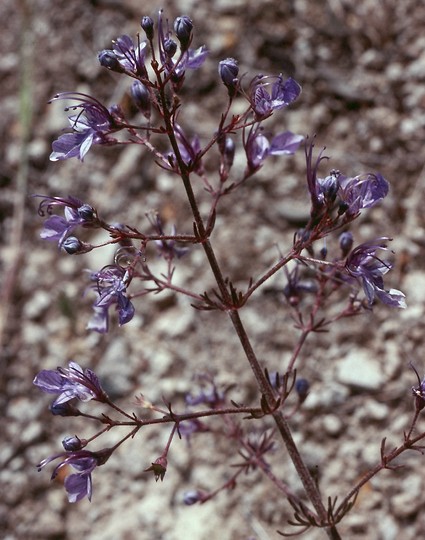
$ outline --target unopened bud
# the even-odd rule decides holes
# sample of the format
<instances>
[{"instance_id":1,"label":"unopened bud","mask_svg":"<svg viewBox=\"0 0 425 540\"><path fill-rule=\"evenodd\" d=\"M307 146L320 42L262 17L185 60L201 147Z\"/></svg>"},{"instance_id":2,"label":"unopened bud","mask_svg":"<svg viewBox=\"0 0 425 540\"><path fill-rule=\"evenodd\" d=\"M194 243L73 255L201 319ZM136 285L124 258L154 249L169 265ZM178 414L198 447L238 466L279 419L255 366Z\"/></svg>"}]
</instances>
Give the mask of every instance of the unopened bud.
<instances>
[{"instance_id":1,"label":"unopened bud","mask_svg":"<svg viewBox=\"0 0 425 540\"><path fill-rule=\"evenodd\" d=\"M226 166L228 170L232 167L234 159L235 153L235 144L232 138L228 137L226 137L224 150L223 155Z\"/></svg>"},{"instance_id":2,"label":"unopened bud","mask_svg":"<svg viewBox=\"0 0 425 540\"><path fill-rule=\"evenodd\" d=\"M166 55L170 58L172 58L175 54L177 50L177 44L173 39L169 38L165 40L164 45L164 51Z\"/></svg>"},{"instance_id":3,"label":"unopened bud","mask_svg":"<svg viewBox=\"0 0 425 540\"><path fill-rule=\"evenodd\" d=\"M55 404L54 403L50 405L50 410L53 415L58 416L80 416L81 412L73 405L68 402L63 402L65 403Z\"/></svg>"},{"instance_id":4,"label":"unopened bud","mask_svg":"<svg viewBox=\"0 0 425 540\"><path fill-rule=\"evenodd\" d=\"M218 69L220 77L224 85L228 88L229 94L232 97L235 93L238 85L238 81L237 77L239 72L238 62L232 58L228 58L219 62L219 67Z\"/></svg>"},{"instance_id":5,"label":"unopened bud","mask_svg":"<svg viewBox=\"0 0 425 540\"><path fill-rule=\"evenodd\" d=\"M86 446L87 442L85 439L81 439L77 436L76 435L74 436L69 436L64 438L62 442L63 448L67 451L76 451L80 450Z\"/></svg>"},{"instance_id":6,"label":"unopened bud","mask_svg":"<svg viewBox=\"0 0 425 540\"><path fill-rule=\"evenodd\" d=\"M301 378L296 380L295 385L295 389L298 395L300 403L303 403L307 397L309 392L310 385L307 379Z\"/></svg>"},{"instance_id":7,"label":"unopened bud","mask_svg":"<svg viewBox=\"0 0 425 540\"><path fill-rule=\"evenodd\" d=\"M181 16L177 17L174 23L174 30L177 37L180 43L182 51L184 51L188 49L192 39L193 21L187 16Z\"/></svg>"},{"instance_id":8,"label":"unopened bud","mask_svg":"<svg viewBox=\"0 0 425 540\"><path fill-rule=\"evenodd\" d=\"M118 59L114 51L106 49L102 51L98 54L98 59L102 67L104 67L112 71L116 72L121 73L125 71Z\"/></svg>"},{"instance_id":9,"label":"unopened bud","mask_svg":"<svg viewBox=\"0 0 425 540\"><path fill-rule=\"evenodd\" d=\"M150 94L148 88L144 84L137 80L135 80L131 87L131 96L135 105L142 113L146 118L150 119L151 109L151 103Z\"/></svg>"},{"instance_id":10,"label":"unopened bud","mask_svg":"<svg viewBox=\"0 0 425 540\"><path fill-rule=\"evenodd\" d=\"M81 250L82 246L82 242L77 238L73 236L69 236L71 237L66 238L62 244L63 249L69 254L72 255L72 254L76 254Z\"/></svg>"},{"instance_id":11,"label":"unopened bud","mask_svg":"<svg viewBox=\"0 0 425 540\"><path fill-rule=\"evenodd\" d=\"M147 38L150 42L153 39L154 35L154 22L152 18L148 16L144 16L141 21L141 26L142 28L145 32Z\"/></svg>"},{"instance_id":12,"label":"unopened bud","mask_svg":"<svg viewBox=\"0 0 425 540\"><path fill-rule=\"evenodd\" d=\"M339 238L339 243L342 254L343 257L347 256L350 251L351 251L353 244L353 234L347 231L341 234Z\"/></svg>"},{"instance_id":13,"label":"unopened bud","mask_svg":"<svg viewBox=\"0 0 425 540\"><path fill-rule=\"evenodd\" d=\"M203 495L201 491L197 490L191 490L186 492L185 492L183 496L183 500L184 504L189 506L201 501L203 497Z\"/></svg>"},{"instance_id":14,"label":"unopened bud","mask_svg":"<svg viewBox=\"0 0 425 540\"><path fill-rule=\"evenodd\" d=\"M95 211L93 207L88 204L84 204L77 209L78 214L83 220L88 221L93 221L95 218Z\"/></svg>"}]
</instances>

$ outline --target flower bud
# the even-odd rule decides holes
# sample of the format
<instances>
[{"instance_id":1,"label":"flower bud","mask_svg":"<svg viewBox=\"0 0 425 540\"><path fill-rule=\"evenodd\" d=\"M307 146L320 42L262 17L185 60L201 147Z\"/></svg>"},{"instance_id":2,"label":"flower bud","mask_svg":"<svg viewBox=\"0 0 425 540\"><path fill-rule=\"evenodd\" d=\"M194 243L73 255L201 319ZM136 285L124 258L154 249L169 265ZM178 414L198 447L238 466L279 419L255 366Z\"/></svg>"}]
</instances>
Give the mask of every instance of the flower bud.
<instances>
[{"instance_id":1,"label":"flower bud","mask_svg":"<svg viewBox=\"0 0 425 540\"><path fill-rule=\"evenodd\" d=\"M81 412L73 405L69 401L62 403L58 404L52 403L49 408L50 411L53 415L66 417L67 416L80 416Z\"/></svg>"},{"instance_id":2,"label":"flower bud","mask_svg":"<svg viewBox=\"0 0 425 540\"><path fill-rule=\"evenodd\" d=\"M93 207L88 204L84 204L78 208L77 211L78 215L85 221L93 221L95 218L95 211Z\"/></svg>"},{"instance_id":3,"label":"flower bud","mask_svg":"<svg viewBox=\"0 0 425 540\"><path fill-rule=\"evenodd\" d=\"M203 497L203 493L198 490L192 490L185 492L183 496L183 500L184 504L189 506L201 501Z\"/></svg>"},{"instance_id":4,"label":"flower bud","mask_svg":"<svg viewBox=\"0 0 425 540\"><path fill-rule=\"evenodd\" d=\"M85 439L81 439L77 436L68 436L63 439L62 444L65 451L72 451L72 452L80 450L86 446L87 442Z\"/></svg>"},{"instance_id":5,"label":"flower bud","mask_svg":"<svg viewBox=\"0 0 425 540\"><path fill-rule=\"evenodd\" d=\"M187 16L181 16L177 17L174 23L174 30L177 37L180 43L182 51L186 51L188 49L192 39L193 21Z\"/></svg>"},{"instance_id":6,"label":"flower bud","mask_svg":"<svg viewBox=\"0 0 425 540\"><path fill-rule=\"evenodd\" d=\"M219 62L219 67L218 69L220 77L224 85L228 88L229 96L234 96L238 85L238 80L237 78L239 70L238 64L236 60L232 58L228 58Z\"/></svg>"},{"instance_id":7,"label":"flower bud","mask_svg":"<svg viewBox=\"0 0 425 540\"><path fill-rule=\"evenodd\" d=\"M336 171L331 171L330 175L325 178L321 181L321 189L326 203L332 203L335 201L339 186L338 177L340 172Z\"/></svg>"},{"instance_id":8,"label":"flower bud","mask_svg":"<svg viewBox=\"0 0 425 540\"><path fill-rule=\"evenodd\" d=\"M144 84L137 80L135 80L131 87L131 96L136 107L141 111L144 116L148 119L150 118L151 110L151 105L150 94L148 88Z\"/></svg>"},{"instance_id":9,"label":"flower bud","mask_svg":"<svg viewBox=\"0 0 425 540\"><path fill-rule=\"evenodd\" d=\"M170 58L172 58L175 54L177 50L177 44L173 39L169 38L164 41L164 51L166 55Z\"/></svg>"},{"instance_id":10,"label":"flower bud","mask_svg":"<svg viewBox=\"0 0 425 540\"><path fill-rule=\"evenodd\" d=\"M351 232L346 231L341 234L339 238L339 243L342 254L343 257L347 256L350 251L351 251L353 244L353 236Z\"/></svg>"},{"instance_id":11,"label":"flower bud","mask_svg":"<svg viewBox=\"0 0 425 540\"><path fill-rule=\"evenodd\" d=\"M228 170L232 167L234 159L235 153L235 144L232 138L230 137L226 137L223 155L226 166Z\"/></svg>"},{"instance_id":12,"label":"flower bud","mask_svg":"<svg viewBox=\"0 0 425 540\"><path fill-rule=\"evenodd\" d=\"M118 60L118 58L112 50L107 49L102 51L98 55L98 59L102 67L104 67L112 71L116 72L121 73L125 71Z\"/></svg>"},{"instance_id":13,"label":"flower bud","mask_svg":"<svg viewBox=\"0 0 425 540\"><path fill-rule=\"evenodd\" d=\"M77 238L73 236L69 236L71 237L66 238L62 244L62 246L67 253L71 255L76 254L81 250L82 246L82 242Z\"/></svg>"},{"instance_id":14,"label":"flower bud","mask_svg":"<svg viewBox=\"0 0 425 540\"><path fill-rule=\"evenodd\" d=\"M141 26L142 28L145 32L147 38L150 42L153 39L154 35L154 22L152 18L148 16L144 16L141 21Z\"/></svg>"},{"instance_id":15,"label":"flower bud","mask_svg":"<svg viewBox=\"0 0 425 540\"><path fill-rule=\"evenodd\" d=\"M309 392L310 385L307 379L301 378L296 380L295 385L295 389L298 395L300 403L303 403L307 397Z\"/></svg>"}]
</instances>

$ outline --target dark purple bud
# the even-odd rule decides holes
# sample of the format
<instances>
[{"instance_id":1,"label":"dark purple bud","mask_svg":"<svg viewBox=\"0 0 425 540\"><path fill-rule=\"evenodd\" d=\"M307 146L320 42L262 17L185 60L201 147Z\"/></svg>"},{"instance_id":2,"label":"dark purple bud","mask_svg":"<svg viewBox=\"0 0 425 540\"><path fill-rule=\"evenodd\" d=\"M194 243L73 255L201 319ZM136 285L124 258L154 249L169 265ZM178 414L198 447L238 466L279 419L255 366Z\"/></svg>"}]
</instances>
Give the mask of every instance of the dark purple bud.
<instances>
[{"instance_id":1,"label":"dark purple bud","mask_svg":"<svg viewBox=\"0 0 425 540\"><path fill-rule=\"evenodd\" d=\"M320 250L320 258L323 260L325 260L327 256L328 250L325 244Z\"/></svg>"},{"instance_id":2,"label":"dark purple bud","mask_svg":"<svg viewBox=\"0 0 425 540\"><path fill-rule=\"evenodd\" d=\"M114 52L107 49L102 51L98 55L98 59L102 67L104 67L110 70L115 72L122 73L124 70Z\"/></svg>"},{"instance_id":3,"label":"dark purple bud","mask_svg":"<svg viewBox=\"0 0 425 540\"><path fill-rule=\"evenodd\" d=\"M232 138L228 137L226 137L224 150L223 155L224 159L227 169L230 169L233 164L235 153L235 144Z\"/></svg>"},{"instance_id":4,"label":"dark purple bud","mask_svg":"<svg viewBox=\"0 0 425 540\"><path fill-rule=\"evenodd\" d=\"M218 70L220 77L224 85L228 88L229 96L234 96L236 92L238 85L238 81L237 77L239 72L238 64L236 60L232 58L228 58L219 62Z\"/></svg>"},{"instance_id":5,"label":"dark purple bud","mask_svg":"<svg viewBox=\"0 0 425 540\"><path fill-rule=\"evenodd\" d=\"M227 86L234 86L235 82L237 78L239 71L238 62L232 58L228 58L219 62L219 74L221 78L223 83Z\"/></svg>"},{"instance_id":6,"label":"dark purple bud","mask_svg":"<svg viewBox=\"0 0 425 540\"><path fill-rule=\"evenodd\" d=\"M342 252L342 256L344 257L348 255L348 254L351 250L353 245L353 236L351 232L346 231L341 234L339 238L339 244Z\"/></svg>"},{"instance_id":7,"label":"dark purple bud","mask_svg":"<svg viewBox=\"0 0 425 540\"><path fill-rule=\"evenodd\" d=\"M148 16L144 16L141 21L141 26L145 33L148 40L151 42L154 36L154 22L152 18Z\"/></svg>"},{"instance_id":8,"label":"dark purple bud","mask_svg":"<svg viewBox=\"0 0 425 540\"><path fill-rule=\"evenodd\" d=\"M83 244L82 243L79 239L73 236L70 236L63 241L62 246L65 251L69 254L71 255L79 253L81 249Z\"/></svg>"},{"instance_id":9,"label":"dark purple bud","mask_svg":"<svg viewBox=\"0 0 425 540\"><path fill-rule=\"evenodd\" d=\"M166 55L170 58L172 58L175 54L177 50L177 44L173 39L169 38L165 40L164 45L164 51Z\"/></svg>"},{"instance_id":10,"label":"dark purple bud","mask_svg":"<svg viewBox=\"0 0 425 540\"><path fill-rule=\"evenodd\" d=\"M295 389L298 395L300 403L303 403L307 397L309 392L310 385L308 381L303 378L301 378L296 380L295 385Z\"/></svg>"},{"instance_id":11,"label":"dark purple bud","mask_svg":"<svg viewBox=\"0 0 425 540\"><path fill-rule=\"evenodd\" d=\"M77 211L78 215L85 221L93 221L96 217L94 208L88 204L84 204L78 208Z\"/></svg>"},{"instance_id":12,"label":"dark purple bud","mask_svg":"<svg viewBox=\"0 0 425 540\"><path fill-rule=\"evenodd\" d=\"M72 452L80 450L86 446L87 445L87 441L85 439L81 439L77 436L68 436L63 439L62 444L65 451L70 451Z\"/></svg>"},{"instance_id":13,"label":"dark purple bud","mask_svg":"<svg viewBox=\"0 0 425 540\"><path fill-rule=\"evenodd\" d=\"M144 116L148 119L150 118L151 110L151 103L150 94L148 88L144 84L137 80L135 80L131 87L131 96L136 107L141 111Z\"/></svg>"},{"instance_id":14,"label":"dark purple bud","mask_svg":"<svg viewBox=\"0 0 425 540\"><path fill-rule=\"evenodd\" d=\"M323 179L320 179L318 183L319 185L320 193L323 197L324 201L329 204L334 202L339 188L338 176L340 175L339 171L331 171L330 175Z\"/></svg>"},{"instance_id":15,"label":"dark purple bud","mask_svg":"<svg viewBox=\"0 0 425 540\"><path fill-rule=\"evenodd\" d=\"M191 490L186 492L185 492L183 496L183 500L184 504L189 506L195 504L199 502L203 499L203 493L198 490Z\"/></svg>"},{"instance_id":16,"label":"dark purple bud","mask_svg":"<svg viewBox=\"0 0 425 540\"><path fill-rule=\"evenodd\" d=\"M49 407L49 409L53 415L66 417L69 416L80 416L81 412L72 404L68 401L63 403L52 403Z\"/></svg>"},{"instance_id":17,"label":"dark purple bud","mask_svg":"<svg viewBox=\"0 0 425 540\"><path fill-rule=\"evenodd\" d=\"M192 39L193 21L187 16L181 16L177 17L174 23L174 30L177 37L180 43L182 51L184 51L188 49Z\"/></svg>"}]
</instances>

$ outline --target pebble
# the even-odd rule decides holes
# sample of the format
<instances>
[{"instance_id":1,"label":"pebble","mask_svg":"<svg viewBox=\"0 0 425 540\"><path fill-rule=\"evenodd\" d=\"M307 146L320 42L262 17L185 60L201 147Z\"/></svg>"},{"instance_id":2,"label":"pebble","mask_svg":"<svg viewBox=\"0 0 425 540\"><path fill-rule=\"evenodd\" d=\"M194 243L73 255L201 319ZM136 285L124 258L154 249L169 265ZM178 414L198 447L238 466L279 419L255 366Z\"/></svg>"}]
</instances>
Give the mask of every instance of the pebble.
<instances>
[{"instance_id":1,"label":"pebble","mask_svg":"<svg viewBox=\"0 0 425 540\"><path fill-rule=\"evenodd\" d=\"M379 390L385 381L380 363L374 359L372 352L357 347L357 348L349 352L345 358L338 363L337 374L338 381L348 386L358 388L367 391L372 391Z\"/></svg>"}]
</instances>

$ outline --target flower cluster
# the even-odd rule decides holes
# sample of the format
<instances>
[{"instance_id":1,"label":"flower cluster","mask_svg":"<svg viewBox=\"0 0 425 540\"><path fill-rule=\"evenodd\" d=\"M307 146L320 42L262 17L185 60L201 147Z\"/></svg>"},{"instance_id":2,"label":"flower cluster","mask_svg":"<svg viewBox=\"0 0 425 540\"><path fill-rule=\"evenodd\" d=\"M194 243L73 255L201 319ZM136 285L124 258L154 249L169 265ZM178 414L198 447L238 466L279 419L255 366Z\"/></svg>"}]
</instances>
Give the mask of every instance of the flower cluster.
<instances>
[{"instance_id":1,"label":"flower cluster","mask_svg":"<svg viewBox=\"0 0 425 540\"><path fill-rule=\"evenodd\" d=\"M323 155L323 149L314 162L313 157L314 144L310 142L306 147L307 184L311 200L311 227L323 227L323 222L327 223L326 232L338 225L349 223L357 217L362 209L372 207L385 198L389 190L389 185L387 181L382 175L370 173L348 177L335 170L331 170L329 175L324 178L318 177L318 169L321 162L328 158Z\"/></svg>"},{"instance_id":2,"label":"flower cluster","mask_svg":"<svg viewBox=\"0 0 425 540\"><path fill-rule=\"evenodd\" d=\"M68 198L54 197L50 197L43 195L34 195L34 197L40 197L43 199L39 205L38 214L45 217L46 212L49 216L44 223L43 229L40 234L41 238L52 241L58 242L58 247L63 248L70 254L74 254L82 251L83 247L82 242L75 238L70 236L73 231L79 226L94 228L100 226L100 222L97 216L96 210L91 206L74 197L70 196ZM64 216L53 215L52 211L54 207L62 207L64 211Z\"/></svg>"},{"instance_id":3,"label":"flower cluster","mask_svg":"<svg viewBox=\"0 0 425 540\"><path fill-rule=\"evenodd\" d=\"M146 294L168 290L189 298L194 308L227 313L257 382L256 406L244 406L226 397L233 387L232 383L221 390L210 376L203 377L200 391L186 394L183 414L177 414L168 402L158 408L142 397L137 404L149 411L148 419L123 410L110 400L93 371L70 361L68 367L40 371L32 381L40 390L56 396L49 409L55 416L78 416L101 424L101 431L87 439L69 435L62 442L64 451L40 461L39 470L59 459L51 478L70 468L64 483L70 503L92 497L92 472L107 461L117 447L148 425L172 424L169 438L163 453L146 469L162 480L168 467L167 454L175 434L188 440L203 430L222 435L234 442L242 462L232 466L236 472L222 486L209 494L198 489L185 495L186 505L206 501L221 490L235 487L239 474L261 469L295 508L295 525L324 527L331 536L339 539L335 526L352 505L352 494L337 509L336 498L329 497L329 509L322 504L321 495L294 442L288 420L297 413L311 391L310 382L302 376L301 350L310 333L327 331L329 324L369 308L378 300L391 307L405 308L405 296L400 290L384 287L384 277L393 265L379 257L380 252L387 251L388 236L354 246L354 238L348 228L363 210L374 207L388 195L389 183L379 172L348 176L333 168L326 176L319 176L319 167L326 158L322 149L315 158L313 142L305 142L306 182L311 210L287 251L259 277L250 279L246 287L240 291L223 272L215 248L212 232L223 222L217 216L222 199L237 190L271 158L295 154L305 137L284 129L276 134L264 127L267 119L291 105L301 96L301 86L291 77L257 74L246 86L236 59L227 58L218 62L218 76L227 91L226 104L209 136L201 137L195 127L184 124L182 89L188 70L200 69L208 54L206 47L193 48L193 21L183 14L171 24L159 11L156 26L152 18L145 15L140 22L145 39L121 35L113 41L111 48L98 53L100 65L128 79L128 92L134 106L125 113L117 105L107 107L88 94L64 92L51 100L71 100L70 130L53 142L52 162L75 157L82 161L94 145L136 144L149 150L160 167L178 179L176 185L185 191L190 211L190 234L177 234L175 226L165 226L158 210L144 210L148 223L147 231L128 224L112 225L100 218L96 209L75 196L61 197L42 196L38 214L46 217L40 237L54 242L71 256L107 246L115 246L115 255L99 270L89 272L90 291L95 293L94 313L86 328L103 334L108 332L112 313L116 312L119 326L134 319L136 301ZM270 372L258 359L239 314L254 292L283 270L287 284L278 291L290 307L299 336L284 372ZM317 516L273 473L266 457L275 447L273 438L276 433L282 438ZM174 281L176 266L193 245L200 247L215 281L214 288L201 292L190 289L195 285ZM85 448L98 437L118 425L130 431L113 447L91 452ZM341 293L348 289L342 310L329 317L318 315L335 290ZM251 423L267 416L276 428L248 432L234 418L238 414ZM84 413L79 402L96 401L112 408L111 416ZM81 229L99 229L109 237L96 246L80 239ZM413 388L417 415L425 406L425 382L418 378L418 386ZM336 231L339 235L338 256L332 258L323 239ZM223 430L208 427L209 417L225 418ZM160 259L158 273L149 259L153 245ZM381 451L383 469L397 455L384 456L384 444ZM417 416L405 438L406 450L414 429ZM116 413L125 416L123 421L116 420ZM239 241L237 228L232 240Z\"/></svg>"}]
</instances>

